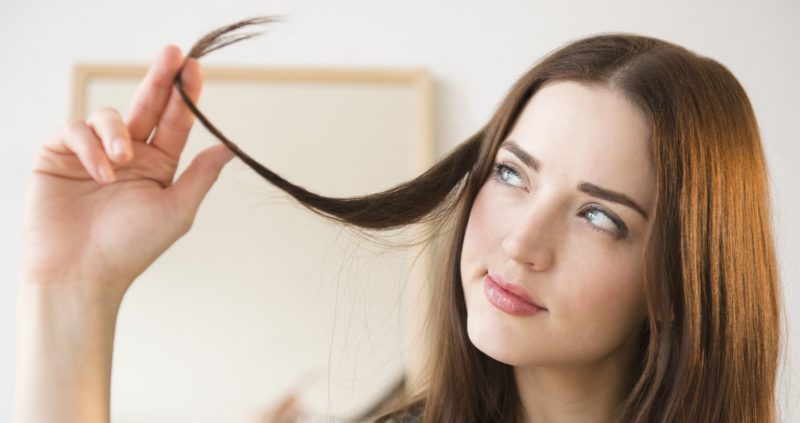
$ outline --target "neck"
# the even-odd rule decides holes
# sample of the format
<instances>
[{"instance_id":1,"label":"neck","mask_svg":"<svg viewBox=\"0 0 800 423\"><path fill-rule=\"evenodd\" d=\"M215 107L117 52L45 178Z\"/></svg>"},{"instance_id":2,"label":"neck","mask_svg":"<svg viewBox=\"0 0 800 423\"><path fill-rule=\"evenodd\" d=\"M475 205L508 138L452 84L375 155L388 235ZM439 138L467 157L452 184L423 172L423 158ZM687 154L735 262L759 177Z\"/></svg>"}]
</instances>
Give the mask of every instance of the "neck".
<instances>
[{"instance_id":1,"label":"neck","mask_svg":"<svg viewBox=\"0 0 800 423\"><path fill-rule=\"evenodd\" d=\"M517 385L526 420L530 423L569 423L573 422L590 423L604 423L616 421L619 415L620 407L635 383L634 370L637 358L635 345L627 345L622 347L624 351L618 351L595 362L578 365L522 367L515 367L514 371Z\"/></svg>"}]
</instances>

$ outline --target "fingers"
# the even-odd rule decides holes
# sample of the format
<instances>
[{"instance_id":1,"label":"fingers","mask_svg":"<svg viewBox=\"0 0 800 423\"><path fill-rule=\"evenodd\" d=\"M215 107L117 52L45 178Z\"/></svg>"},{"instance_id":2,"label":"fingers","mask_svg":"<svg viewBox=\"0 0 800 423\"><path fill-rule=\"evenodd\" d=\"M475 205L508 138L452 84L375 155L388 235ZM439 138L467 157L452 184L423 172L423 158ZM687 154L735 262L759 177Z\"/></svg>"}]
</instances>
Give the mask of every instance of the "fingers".
<instances>
[{"instance_id":1,"label":"fingers","mask_svg":"<svg viewBox=\"0 0 800 423\"><path fill-rule=\"evenodd\" d=\"M199 96L202 80L199 65L195 60L184 61L183 56L177 46L164 47L138 88L124 119L116 110L105 108L95 111L84 121L72 121L65 124L57 134L45 143L44 148L59 154L74 154L88 174L102 184L113 182L115 178L113 163L122 164L133 159L134 142L147 142L152 133L153 144L177 162L186 143L194 117L183 102L181 96L173 86L175 75L181 70L186 93L195 101ZM74 172L76 177L81 177L83 170L73 165Z\"/></svg>"},{"instance_id":2,"label":"fingers","mask_svg":"<svg viewBox=\"0 0 800 423\"><path fill-rule=\"evenodd\" d=\"M113 168L103 148L103 144L94 131L86 122L75 120L65 124L55 136L45 143L44 147L56 153L63 154L75 154L88 174L100 184L105 184L113 182L115 178Z\"/></svg>"},{"instance_id":3,"label":"fingers","mask_svg":"<svg viewBox=\"0 0 800 423\"><path fill-rule=\"evenodd\" d=\"M132 158L133 152L130 142L130 136L128 128L125 125L119 112L110 108L101 108L92 113L87 120L87 124L92 128L101 141L109 158L115 162L119 163L123 163Z\"/></svg>"},{"instance_id":4,"label":"fingers","mask_svg":"<svg viewBox=\"0 0 800 423\"><path fill-rule=\"evenodd\" d=\"M125 117L125 122L129 129L131 138L138 142L146 142L159 120L166 106L172 91L173 79L182 65L183 57L180 51L177 47L170 45L162 49L140 85L138 86Z\"/></svg>"},{"instance_id":5,"label":"fingers","mask_svg":"<svg viewBox=\"0 0 800 423\"><path fill-rule=\"evenodd\" d=\"M126 162L133 157L129 132L124 124L119 112L110 108L102 108L93 112L86 121L75 120L66 123L55 136L45 143L44 147L55 153L62 154L74 154L88 174L101 184L109 183L115 181L115 173L111 161L121 164Z\"/></svg>"},{"instance_id":6,"label":"fingers","mask_svg":"<svg viewBox=\"0 0 800 423\"><path fill-rule=\"evenodd\" d=\"M199 64L193 59L187 60L184 65L183 57L177 47L167 46L162 50L137 90L125 120L129 128L132 139L145 143L155 128L151 144L177 161L185 146L194 119L193 115L183 102L181 95L173 86L174 77L180 70L185 92L193 101L197 101L201 90L202 80Z\"/></svg>"},{"instance_id":7,"label":"fingers","mask_svg":"<svg viewBox=\"0 0 800 423\"><path fill-rule=\"evenodd\" d=\"M185 146L194 120L194 116L186 105L177 89L173 87L166 107L157 124L156 131L153 138L152 145L159 148L171 157L177 160L180 156ZM199 97L202 83L202 78L199 63L193 59L188 59L181 71L181 75L185 92L195 103Z\"/></svg>"}]
</instances>

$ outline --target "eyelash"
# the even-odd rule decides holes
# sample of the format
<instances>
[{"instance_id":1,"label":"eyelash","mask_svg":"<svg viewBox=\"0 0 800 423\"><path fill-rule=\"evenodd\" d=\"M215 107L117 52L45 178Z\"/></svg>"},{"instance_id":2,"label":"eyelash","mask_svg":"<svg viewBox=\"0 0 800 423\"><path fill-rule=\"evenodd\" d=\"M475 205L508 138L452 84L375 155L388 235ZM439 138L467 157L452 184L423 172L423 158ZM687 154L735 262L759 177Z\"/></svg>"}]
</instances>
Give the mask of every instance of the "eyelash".
<instances>
[{"instance_id":1,"label":"eyelash","mask_svg":"<svg viewBox=\"0 0 800 423\"><path fill-rule=\"evenodd\" d=\"M617 231L610 231L599 227L589 222L587 218L583 221L594 231L610 235L617 239L625 238L627 234L627 227L615 216L600 207L590 205L581 210L580 215L585 216L588 212L595 211L602 213L618 227ZM495 183L504 188L519 188L518 186L505 182L502 178L502 172L509 172L521 179L518 172L512 166L502 163L493 163L492 178Z\"/></svg>"},{"instance_id":2,"label":"eyelash","mask_svg":"<svg viewBox=\"0 0 800 423\"><path fill-rule=\"evenodd\" d=\"M517 187L502 180L502 176L503 171L508 171L512 173L519 178L519 175L514 168L503 163L497 163L497 162L493 164L492 179L502 187L511 188Z\"/></svg>"}]
</instances>

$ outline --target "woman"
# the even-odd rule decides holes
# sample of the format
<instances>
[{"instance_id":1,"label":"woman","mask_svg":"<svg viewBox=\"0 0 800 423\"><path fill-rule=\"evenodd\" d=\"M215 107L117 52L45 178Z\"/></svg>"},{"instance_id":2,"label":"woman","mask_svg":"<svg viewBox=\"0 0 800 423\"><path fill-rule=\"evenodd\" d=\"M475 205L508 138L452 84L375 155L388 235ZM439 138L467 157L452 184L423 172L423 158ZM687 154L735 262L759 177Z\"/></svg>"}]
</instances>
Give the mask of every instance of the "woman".
<instances>
[{"instance_id":1,"label":"woman","mask_svg":"<svg viewBox=\"0 0 800 423\"><path fill-rule=\"evenodd\" d=\"M308 207L329 218L371 230L421 223L452 230L442 274L432 286L430 361L418 392L377 419L391 421L459 422L518 421L643 422L775 422L775 386L779 338L779 289L770 220L767 174L756 120L744 90L725 66L667 42L629 34L605 34L579 40L554 51L517 81L488 124L423 175L383 193L356 199L329 199L294 186L251 159L219 133L224 144L202 151L179 178L172 180L193 119L191 109L200 92L200 72L195 58L237 39L230 31L261 21L255 20L224 28L203 39L185 61L176 47L165 48L142 83L125 117L110 109L97 110L85 121L71 121L46 142L37 157L25 216L15 417L17 422L107 421L112 347L117 310L128 287L163 251L189 230L198 207L232 153ZM177 73L179 91L171 90Z\"/></svg>"}]
</instances>

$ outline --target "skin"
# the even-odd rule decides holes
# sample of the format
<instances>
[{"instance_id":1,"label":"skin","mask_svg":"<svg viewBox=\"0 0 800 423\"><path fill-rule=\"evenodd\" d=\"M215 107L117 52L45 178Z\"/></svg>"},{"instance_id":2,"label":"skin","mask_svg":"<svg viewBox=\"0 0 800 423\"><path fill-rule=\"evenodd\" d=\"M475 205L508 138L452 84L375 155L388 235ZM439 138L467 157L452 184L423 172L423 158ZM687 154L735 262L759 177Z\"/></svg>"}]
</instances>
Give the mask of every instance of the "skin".
<instances>
[{"instance_id":1,"label":"skin","mask_svg":"<svg viewBox=\"0 0 800 423\"><path fill-rule=\"evenodd\" d=\"M540 90L511 133L522 148L536 155L544 163L540 173L520 173L527 188L486 185L476 200L467 230L462 267L468 308L470 337L477 347L496 359L516 366L521 396L530 421L596 421L622 400L631 366L630 341L645 313L641 290L641 253L646 222L622 207L597 201L624 219L631 232L622 242L605 233L595 232L577 216L578 208L593 199L572 189L579 179L625 192L643 204L652 202L652 178L645 163L645 127L632 107L611 91L575 86L554 85ZM220 144L200 152L181 175L175 174L194 118L170 84L179 70L191 98L199 97L202 80L198 64L190 60L182 70L183 57L176 47L163 48L124 114L112 109L95 110L86 121L69 121L48 139L36 155L26 198L18 306L13 422L109 422L110 384L115 325L123 296L135 279L164 251L190 229L199 206L232 154ZM548 311L533 318L512 317L492 308L483 297L481 284L487 268L523 285ZM499 157L515 159L504 149Z\"/></svg>"},{"instance_id":2,"label":"skin","mask_svg":"<svg viewBox=\"0 0 800 423\"><path fill-rule=\"evenodd\" d=\"M263 412L258 421L260 423L297 423L305 420L305 415L297 393L293 392L289 392Z\"/></svg>"},{"instance_id":3,"label":"skin","mask_svg":"<svg viewBox=\"0 0 800 423\"><path fill-rule=\"evenodd\" d=\"M171 83L184 62L180 50L173 46L163 48L138 88L127 111L121 112L107 107L93 111L85 121L73 120L66 123L43 144L35 157L27 196L24 227L22 275L24 280L34 283L55 285L76 284L73 288L109 302L120 300L132 282L164 251L190 228L201 202L215 181L222 168L233 156L224 145L214 145L191 159L192 163L182 175L175 175L194 118ZM190 59L182 70L187 95L196 100L200 95L202 79L199 63Z\"/></svg>"},{"instance_id":4,"label":"skin","mask_svg":"<svg viewBox=\"0 0 800 423\"><path fill-rule=\"evenodd\" d=\"M194 118L171 83L178 72L182 72L187 94L195 101L201 93L202 77L198 63L190 59L182 69L184 57L178 48L169 45L160 52L125 113L106 108L93 111L87 119L67 122L44 143L34 158L25 207L18 304L13 423L78 422L109 422L111 364L116 319L123 296L132 283L158 256L189 230L201 203L232 155L224 145L215 145L190 158L191 164L179 175L175 174Z\"/></svg>"},{"instance_id":5,"label":"skin","mask_svg":"<svg viewBox=\"0 0 800 423\"><path fill-rule=\"evenodd\" d=\"M468 313L468 332L471 342L485 354L513 367L528 422L609 422L633 385L638 333L647 316L643 286L644 268L643 252L650 220L630 207L577 190L578 183L587 182L627 195L650 217L655 202L655 180L649 157L649 128L643 113L620 92L604 86L568 81L546 83L527 104L505 140L514 140L517 146L540 161L539 171L526 167L518 156L501 146L495 160L512 168L490 176L476 197L466 230L461 261L462 282ZM544 310L529 316L517 316L502 311L489 302L483 290L486 274L497 275L523 288ZM616 216L628 229L623 237L610 216ZM602 211L585 211L590 204L601 207Z\"/></svg>"}]
</instances>

